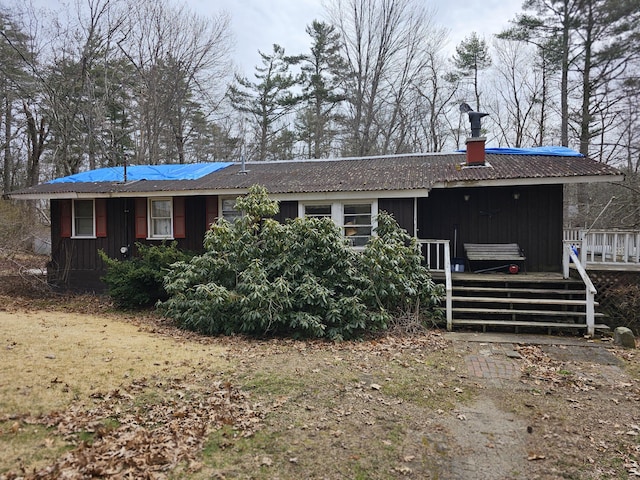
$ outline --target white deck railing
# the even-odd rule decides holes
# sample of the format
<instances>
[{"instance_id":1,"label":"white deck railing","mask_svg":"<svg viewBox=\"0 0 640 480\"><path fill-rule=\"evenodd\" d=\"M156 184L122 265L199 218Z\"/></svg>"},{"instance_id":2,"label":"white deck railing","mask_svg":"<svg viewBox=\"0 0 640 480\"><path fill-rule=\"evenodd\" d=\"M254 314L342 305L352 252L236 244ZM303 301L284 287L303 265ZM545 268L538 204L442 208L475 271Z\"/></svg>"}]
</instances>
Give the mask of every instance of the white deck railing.
<instances>
[{"instance_id":1,"label":"white deck railing","mask_svg":"<svg viewBox=\"0 0 640 480\"><path fill-rule=\"evenodd\" d=\"M582 265L593 264L613 265L630 264L635 264L640 265L640 231L636 230L597 230L575 229L564 229L564 241L573 243L579 251Z\"/></svg>"},{"instance_id":2,"label":"white deck railing","mask_svg":"<svg viewBox=\"0 0 640 480\"><path fill-rule=\"evenodd\" d=\"M563 247L563 275L565 279L569 278L570 263L573 262L575 267L579 274L585 286L586 314L587 335L593 338L595 331L595 296L597 292L583 265L577 255L574 247L577 242L570 240L565 240Z\"/></svg>"},{"instance_id":3,"label":"white deck railing","mask_svg":"<svg viewBox=\"0 0 640 480\"><path fill-rule=\"evenodd\" d=\"M418 239L422 254L428 267L431 271L444 272L445 278L446 304L446 314L447 330L452 330L452 287L451 264L449 240L423 239Z\"/></svg>"}]
</instances>

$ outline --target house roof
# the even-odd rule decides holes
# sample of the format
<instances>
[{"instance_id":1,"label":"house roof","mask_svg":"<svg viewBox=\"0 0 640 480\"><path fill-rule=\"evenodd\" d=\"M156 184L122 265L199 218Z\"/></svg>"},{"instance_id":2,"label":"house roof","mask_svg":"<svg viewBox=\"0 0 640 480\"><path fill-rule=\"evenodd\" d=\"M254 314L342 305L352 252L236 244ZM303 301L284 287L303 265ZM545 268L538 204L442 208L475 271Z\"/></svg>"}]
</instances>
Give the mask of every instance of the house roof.
<instances>
[{"instance_id":1,"label":"house roof","mask_svg":"<svg viewBox=\"0 0 640 480\"><path fill-rule=\"evenodd\" d=\"M237 194L246 192L249 187L255 184L263 185L269 193L282 196L298 194L333 194L349 192L404 192L425 193L434 188L503 185L518 185L552 183L585 183L623 180L622 174L614 168L582 156L551 154L547 151L526 153L509 150L503 152L487 149L485 166L465 166L466 154L462 152L442 154L415 154L337 159L255 162L225 164L197 178L187 179L178 178L163 180L154 179L129 181L56 181L10 193L10 197L18 199L57 198L123 197L148 195Z\"/></svg>"}]
</instances>

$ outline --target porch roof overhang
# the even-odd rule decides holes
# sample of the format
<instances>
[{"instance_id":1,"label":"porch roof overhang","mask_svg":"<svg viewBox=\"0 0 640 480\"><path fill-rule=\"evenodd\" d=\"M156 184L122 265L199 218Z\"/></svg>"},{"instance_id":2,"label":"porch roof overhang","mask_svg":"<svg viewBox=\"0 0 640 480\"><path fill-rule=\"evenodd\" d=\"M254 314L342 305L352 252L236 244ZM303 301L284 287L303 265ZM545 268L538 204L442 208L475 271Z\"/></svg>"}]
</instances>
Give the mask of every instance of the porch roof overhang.
<instances>
[{"instance_id":1,"label":"porch roof overhang","mask_svg":"<svg viewBox=\"0 0 640 480\"><path fill-rule=\"evenodd\" d=\"M160 180L140 180L125 182L66 182L47 183L10 193L9 198L27 200L42 199L115 198L210 195L235 196L246 193L251 186L257 184L264 186L273 198L281 200L307 199L403 197L427 197L431 189L448 188L610 182L622 181L624 176L616 169L584 157L543 155L486 154L486 166L465 167L465 153L436 153L338 159L282 161L227 164L222 168L196 179Z\"/></svg>"},{"instance_id":2,"label":"porch roof overhang","mask_svg":"<svg viewBox=\"0 0 640 480\"><path fill-rule=\"evenodd\" d=\"M472 182L449 181L434 183L433 189L446 188L492 187L515 186L548 185L589 183L620 182L624 180L624 175L619 175L614 175L603 178L602 176L570 177L527 178L517 179L491 179Z\"/></svg>"}]
</instances>

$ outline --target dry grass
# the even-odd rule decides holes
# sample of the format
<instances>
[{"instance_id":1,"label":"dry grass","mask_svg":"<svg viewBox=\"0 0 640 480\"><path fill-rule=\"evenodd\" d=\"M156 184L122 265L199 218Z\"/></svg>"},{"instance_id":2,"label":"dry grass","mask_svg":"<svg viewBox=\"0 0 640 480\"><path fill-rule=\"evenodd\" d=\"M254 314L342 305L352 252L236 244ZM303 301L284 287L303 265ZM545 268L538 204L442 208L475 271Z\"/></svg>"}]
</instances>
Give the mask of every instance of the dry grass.
<instances>
[{"instance_id":1,"label":"dry grass","mask_svg":"<svg viewBox=\"0 0 640 480\"><path fill-rule=\"evenodd\" d=\"M122 386L128 379L141 377L156 378L183 376L197 364L204 364L214 369L224 369L227 365L223 358L225 350L218 346L197 344L151 335L132 324L84 314L53 312L30 312L6 314L0 311L0 336L4 344L4 360L0 366L0 410L17 414L39 414L69 406L74 401L88 402L92 393L111 390Z\"/></svg>"},{"instance_id":2,"label":"dry grass","mask_svg":"<svg viewBox=\"0 0 640 480\"><path fill-rule=\"evenodd\" d=\"M154 385L166 383L176 378L184 378L197 369L220 371L227 369L229 365L224 358L226 349L218 345L187 341L183 338L150 334L145 327L106 315L96 316L86 314L36 310L32 311L0 311L0 334L2 353L0 365L0 453L0 471L15 470L24 464L28 469L38 468L55 458L70 445L41 425L29 425L30 421L25 419L64 410L73 405L88 409L93 408L97 402L93 399L113 390L122 389L137 379L146 378ZM152 402L155 393L148 389L137 402Z\"/></svg>"},{"instance_id":3,"label":"dry grass","mask_svg":"<svg viewBox=\"0 0 640 480\"><path fill-rule=\"evenodd\" d=\"M465 355L490 346L454 345L435 331L409 336L391 336L338 344L275 339L262 341L239 338L204 338L178 330L151 315L134 316L114 313L97 297L76 298L62 311L62 296L40 300L0 298L0 479L61 477L59 472L30 478L28 473L76 454L75 461L64 464L80 479L79 466L88 458L114 458L133 433L146 429L137 445L142 449L162 434L167 441L196 425L198 442L180 447L191 455L165 465L150 464L160 469L154 478L185 479L234 478L315 478L338 479L461 478L457 463L473 452L460 451L464 436L484 434L488 440L473 447L482 455L502 454L512 446L493 434L493 425L483 425L483 432L468 432L464 415L472 415L484 399L502 415L515 417L514 425L522 425L518 449L542 453L546 459L529 463L524 456L524 468L510 479L585 478L629 478L640 457L640 429L636 435L640 397L639 359L634 351L617 351L624 361L624 369L586 363L555 363L540 354L529 368L523 359L516 361L524 368L522 378L497 383L474 377L466 370ZM237 417L208 418L212 398L238 387L241 395L219 396L223 403L238 404ZM153 448L144 461L165 461L162 452ZM482 478L503 478L505 474L498 466ZM132 472L131 479L150 472L148 468ZM124 470L112 478L127 478ZM123 467L118 461L108 467Z\"/></svg>"}]
</instances>

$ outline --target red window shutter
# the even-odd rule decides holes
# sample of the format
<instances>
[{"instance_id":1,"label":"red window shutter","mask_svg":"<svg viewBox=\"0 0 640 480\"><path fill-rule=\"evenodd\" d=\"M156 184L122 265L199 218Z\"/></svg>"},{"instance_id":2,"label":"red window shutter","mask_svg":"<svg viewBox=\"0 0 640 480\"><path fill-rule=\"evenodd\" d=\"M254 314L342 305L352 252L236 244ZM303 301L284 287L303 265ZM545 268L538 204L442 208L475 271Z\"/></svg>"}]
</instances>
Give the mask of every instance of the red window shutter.
<instances>
[{"instance_id":1,"label":"red window shutter","mask_svg":"<svg viewBox=\"0 0 640 480\"><path fill-rule=\"evenodd\" d=\"M206 199L206 228L209 229L211 224L215 223L218 217L218 196L207 196Z\"/></svg>"},{"instance_id":2,"label":"red window shutter","mask_svg":"<svg viewBox=\"0 0 640 480\"><path fill-rule=\"evenodd\" d=\"M173 202L173 234L174 238L186 238L186 231L185 208L185 197L174 197Z\"/></svg>"},{"instance_id":3,"label":"red window shutter","mask_svg":"<svg viewBox=\"0 0 640 480\"><path fill-rule=\"evenodd\" d=\"M96 236L98 237L107 237L107 204L106 199L95 199L95 208Z\"/></svg>"},{"instance_id":4,"label":"red window shutter","mask_svg":"<svg viewBox=\"0 0 640 480\"><path fill-rule=\"evenodd\" d=\"M60 236L63 238L70 238L72 233L72 200L59 200L60 212Z\"/></svg>"},{"instance_id":5,"label":"red window shutter","mask_svg":"<svg viewBox=\"0 0 640 480\"><path fill-rule=\"evenodd\" d=\"M135 198L135 238L147 238L147 198Z\"/></svg>"}]
</instances>

